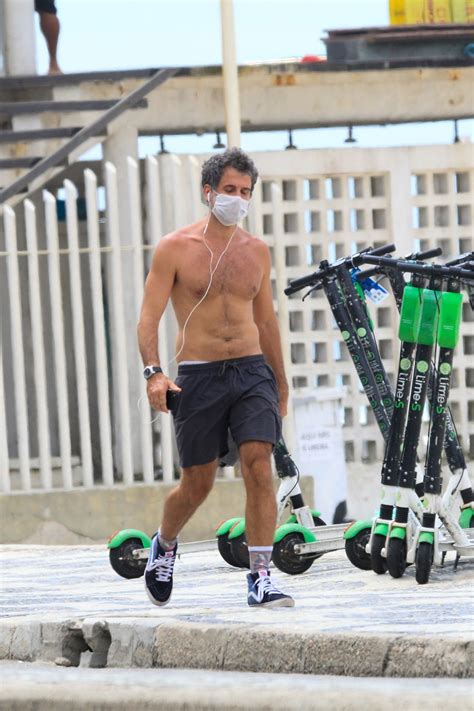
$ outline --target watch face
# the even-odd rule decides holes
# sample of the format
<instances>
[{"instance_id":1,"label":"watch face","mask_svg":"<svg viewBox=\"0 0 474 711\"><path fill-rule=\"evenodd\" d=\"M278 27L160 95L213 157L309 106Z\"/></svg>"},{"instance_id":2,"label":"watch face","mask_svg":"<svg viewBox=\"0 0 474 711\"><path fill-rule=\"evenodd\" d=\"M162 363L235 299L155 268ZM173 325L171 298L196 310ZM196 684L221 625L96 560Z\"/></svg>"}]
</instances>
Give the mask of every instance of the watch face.
<instances>
[{"instance_id":1,"label":"watch face","mask_svg":"<svg viewBox=\"0 0 474 711\"><path fill-rule=\"evenodd\" d=\"M159 367L147 366L144 370L143 372L145 379L149 379L150 377L156 373L161 373L163 372L161 368Z\"/></svg>"}]
</instances>

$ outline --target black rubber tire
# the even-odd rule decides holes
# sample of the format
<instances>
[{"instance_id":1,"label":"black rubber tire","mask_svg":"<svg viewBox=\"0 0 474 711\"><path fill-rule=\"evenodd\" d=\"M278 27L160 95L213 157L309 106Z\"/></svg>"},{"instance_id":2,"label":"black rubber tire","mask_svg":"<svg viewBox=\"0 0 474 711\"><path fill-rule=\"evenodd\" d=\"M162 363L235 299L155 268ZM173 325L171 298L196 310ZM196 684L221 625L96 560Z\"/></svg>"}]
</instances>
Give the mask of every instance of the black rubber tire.
<instances>
[{"instance_id":1,"label":"black rubber tire","mask_svg":"<svg viewBox=\"0 0 474 711\"><path fill-rule=\"evenodd\" d=\"M381 575L387 573L387 559L382 556L381 552L385 545L386 537L380 534L375 534L372 539L370 555L372 569L377 575Z\"/></svg>"},{"instance_id":2,"label":"black rubber tire","mask_svg":"<svg viewBox=\"0 0 474 711\"><path fill-rule=\"evenodd\" d=\"M310 568L315 558L302 557L294 553L294 545L304 543L304 536L297 531L293 531L284 536L279 542L274 544L272 558L275 565L279 570L290 575L295 575L302 574Z\"/></svg>"},{"instance_id":3,"label":"black rubber tire","mask_svg":"<svg viewBox=\"0 0 474 711\"><path fill-rule=\"evenodd\" d=\"M365 528L353 537L345 540L345 548L346 554L350 562L356 567L363 570L371 570L371 562L370 555L366 552L366 547L370 538L371 528Z\"/></svg>"},{"instance_id":4,"label":"black rubber tire","mask_svg":"<svg viewBox=\"0 0 474 711\"><path fill-rule=\"evenodd\" d=\"M239 536L233 539L229 539L229 545L232 556L236 563L236 567L250 569L250 564L249 557L248 548L246 540L245 533L244 533Z\"/></svg>"},{"instance_id":5,"label":"black rubber tire","mask_svg":"<svg viewBox=\"0 0 474 711\"><path fill-rule=\"evenodd\" d=\"M144 548L142 541L137 538L131 538L126 540L118 547L109 549L109 557L110 563L115 572L122 577L129 579L138 578L144 575L147 559L134 559L131 553L135 550Z\"/></svg>"},{"instance_id":6,"label":"black rubber tire","mask_svg":"<svg viewBox=\"0 0 474 711\"><path fill-rule=\"evenodd\" d=\"M426 542L421 542L418 546L416 554L416 581L420 584L424 584L428 583L433 562L434 552L434 547L432 543Z\"/></svg>"},{"instance_id":7,"label":"black rubber tire","mask_svg":"<svg viewBox=\"0 0 474 711\"><path fill-rule=\"evenodd\" d=\"M250 563L247 543L245 533L244 533L237 537L238 538L228 540L228 547L230 550L229 558L226 562L236 567L250 569ZM313 516L313 524L315 527L320 526L325 526L326 524L323 519ZM307 570L315 559L321 557L324 553L318 553L311 557L307 566L304 570ZM219 549L222 557L226 560L220 548ZM233 563L229 562L231 557L234 562Z\"/></svg>"},{"instance_id":8,"label":"black rubber tire","mask_svg":"<svg viewBox=\"0 0 474 711\"><path fill-rule=\"evenodd\" d=\"M407 545L405 539L393 538L389 540L387 555L387 567L390 574L393 578L398 578L402 577L407 566L406 558L407 552Z\"/></svg>"},{"instance_id":9,"label":"black rubber tire","mask_svg":"<svg viewBox=\"0 0 474 711\"><path fill-rule=\"evenodd\" d=\"M241 567L238 562L235 558L233 554L231 546L228 537L230 532L228 532L217 537L217 542L219 553L226 563L233 567L239 568Z\"/></svg>"}]
</instances>

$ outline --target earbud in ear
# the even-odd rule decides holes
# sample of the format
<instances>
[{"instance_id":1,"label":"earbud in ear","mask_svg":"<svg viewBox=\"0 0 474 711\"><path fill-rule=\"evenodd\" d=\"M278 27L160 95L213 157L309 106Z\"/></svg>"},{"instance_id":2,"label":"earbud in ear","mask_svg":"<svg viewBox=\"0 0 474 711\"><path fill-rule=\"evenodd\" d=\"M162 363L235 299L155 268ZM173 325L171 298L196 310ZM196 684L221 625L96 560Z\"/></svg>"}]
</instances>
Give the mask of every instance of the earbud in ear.
<instances>
[{"instance_id":1,"label":"earbud in ear","mask_svg":"<svg viewBox=\"0 0 474 711\"><path fill-rule=\"evenodd\" d=\"M210 193L209 194L208 192L206 197L208 203L210 200Z\"/></svg>"}]
</instances>

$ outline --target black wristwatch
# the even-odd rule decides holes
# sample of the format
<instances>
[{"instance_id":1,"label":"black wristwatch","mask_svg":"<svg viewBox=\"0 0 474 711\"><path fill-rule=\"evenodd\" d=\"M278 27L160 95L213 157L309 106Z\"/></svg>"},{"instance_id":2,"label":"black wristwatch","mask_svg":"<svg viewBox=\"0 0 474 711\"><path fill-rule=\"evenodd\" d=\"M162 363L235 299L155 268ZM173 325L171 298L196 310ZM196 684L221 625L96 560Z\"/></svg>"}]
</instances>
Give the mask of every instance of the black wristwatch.
<instances>
[{"instance_id":1,"label":"black wristwatch","mask_svg":"<svg viewBox=\"0 0 474 711\"><path fill-rule=\"evenodd\" d=\"M163 373L163 371L161 367L157 366L146 366L143 372L144 378L147 380L153 376L155 374L159 373Z\"/></svg>"}]
</instances>

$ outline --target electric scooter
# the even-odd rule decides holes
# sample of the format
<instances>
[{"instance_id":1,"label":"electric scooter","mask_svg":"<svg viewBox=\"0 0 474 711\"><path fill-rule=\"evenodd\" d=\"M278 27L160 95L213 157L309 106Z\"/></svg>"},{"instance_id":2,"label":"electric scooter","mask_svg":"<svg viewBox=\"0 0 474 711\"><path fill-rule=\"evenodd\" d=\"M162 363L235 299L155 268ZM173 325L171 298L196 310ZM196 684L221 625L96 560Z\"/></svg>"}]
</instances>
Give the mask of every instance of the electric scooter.
<instances>
[{"instance_id":1,"label":"electric scooter","mask_svg":"<svg viewBox=\"0 0 474 711\"><path fill-rule=\"evenodd\" d=\"M442 288L443 278L454 280L464 277L471 284L474 277L470 271L436 266L421 265L417 268L404 264L399 260L397 264L407 271L419 271L430 275L430 288L423 290L419 333L416 337L417 347L413 367L415 374L408 404L409 411L405 433L403 454L399 469L398 498L394 521L390 519L390 511L381 508L380 517L371 540L371 556L377 572L384 573L383 558L385 554L388 568L393 577L401 577L407 564L419 559L418 582L427 582L430 568L428 561L440 562L441 556L451 545L458 554L469 555L472 549L469 538L456 521L452 513L454 495L462 485L464 510L469 513L463 516L466 522L472 506L472 489L466 472L462 470L453 473L452 480L443 499L439 497L441 482L440 471L441 451L445 441L444 430L448 410L435 402L446 395L449 384L444 373L442 383L435 389L432 411L440 407L435 429L431 431L425 475L425 484L435 492L431 508L435 507L452 539L445 538L442 529L435 530L433 511L423 511L422 524L415 530L410 530L408 516L413 492L417 449L421 424L422 413L428 390L428 373L432 350L437 337L452 346L456 323L460 320L460 300L457 298L457 310L453 310L452 304L455 297L450 297L443 293L442 298L446 298L444 325L441 330L437 328L439 304L443 302L438 290ZM392 423L392 436L398 435L400 428L400 417ZM395 266L385 259L379 262L387 266ZM443 361L443 370L447 371L451 366ZM399 379L403 371L402 358L400 362ZM386 452L386 460L390 460L390 451ZM435 465L435 474L428 474ZM451 340L444 334L446 330Z\"/></svg>"},{"instance_id":2,"label":"electric scooter","mask_svg":"<svg viewBox=\"0 0 474 711\"><path fill-rule=\"evenodd\" d=\"M391 404L391 397L387 387L388 379L383 369L374 338L370 335L361 342L362 332L369 332L369 326L366 313L359 303L359 298L351 279L342 287L338 280L343 281L343 273L363 263L365 254L384 255L394 250L396 245L386 245L375 250L370 248L331 264L326 261L321 262L319 270L309 276L293 280L284 291L288 296L310 285L304 299L316 288L322 288L328 300L334 317L343 337L382 432L388 432L390 420L386 410ZM321 525L320 513L303 506L300 490L296 491L292 479L296 467L281 441L275 448L274 455L277 473L282 481L277 494L278 518L289 503L293 509L291 515L275 532L272 559L277 568L289 574L299 574L309 569L315 559L324 553L342 548L346 545L342 536L347 524ZM231 565L238 567L249 567L245 529L245 521L241 516L224 521L217 529L218 548L223 558ZM370 570L370 558L355 540L353 555L359 567ZM357 314L356 325L351 318L352 310Z\"/></svg>"},{"instance_id":3,"label":"electric scooter","mask_svg":"<svg viewBox=\"0 0 474 711\"><path fill-rule=\"evenodd\" d=\"M287 505L291 505L292 512L283 525L279 527L275 533L273 559L276 566L284 572L291 574L299 574L306 571L322 553L312 553L306 556L293 556L293 547L295 543L317 541L315 531L325 531L326 538L331 535L334 526L327 526L318 512L305 505L299 483L299 472L286 447L285 442L281 440L275 445L273 453L276 470L281 482L277 495L279 518ZM110 537L108 543L110 565L122 577L130 579L140 577L144 574L152 539L145 533L137 529L125 529L116 532ZM241 568L249 568L249 558L245 534L245 521L241 516L224 521L216 530L218 549L223 559L231 566ZM188 544L180 544L178 556L188 550L213 550L215 545L214 539Z\"/></svg>"},{"instance_id":4,"label":"electric scooter","mask_svg":"<svg viewBox=\"0 0 474 711\"><path fill-rule=\"evenodd\" d=\"M463 494L463 510L467 510L465 504L466 499L470 494L472 507L472 488L466 471L454 472L442 497L442 483L441 457L447 422L447 405L452 374L453 355L459 336L459 328L462 316L462 296L460 292L461 284L457 277L448 278L447 288L442 295L437 336L437 343L439 348L430 416L430 427L426 459L424 480L426 507L421 526L415 541L416 551L415 563L416 579L419 584L426 584L429 580L432 564L440 565L448 550L454 550L456 555L455 568L461 556L470 559L474 559L474 542L472 538L474 531L465 530L457 519L455 511L457 494L459 488ZM444 529L437 525L437 517L444 525Z\"/></svg>"},{"instance_id":5,"label":"electric scooter","mask_svg":"<svg viewBox=\"0 0 474 711\"><path fill-rule=\"evenodd\" d=\"M392 526L392 519L397 491L398 469L400 465L409 394L414 364L413 357L421 313L421 291L417 292L416 287L422 288L423 280L419 275L413 274L411 285L407 286L402 274L399 270L384 266L367 270L358 274L357 278L362 280L375 275L381 275L389 278L398 308L401 312L399 337L401 341L400 364L396 381L395 410L382 468L382 498L379 514L373 521L371 534L368 545L373 571L382 575L387 569L387 547ZM461 527L466 528L470 526L472 514L472 487L467 473L465 459L459 441L453 419L448 407L445 407L446 435L439 445L444 448L452 475L446 494L450 491L461 494L463 505L460 520ZM407 553L407 560L411 563L421 529L417 519L412 516L412 520L407 522L407 526L413 530L411 554ZM429 371L428 392L428 399L432 404L435 375L432 364ZM450 262L445 266L457 266L473 257L474 253L469 253ZM421 522L426 510L420 507L420 502L412 495L415 509ZM424 489L423 482L418 482L415 487L415 492L421 496ZM392 568L392 574L399 571L400 560L396 560ZM442 250L433 250L422 256L437 256ZM398 555L398 551L394 554L394 548L392 544L392 555ZM445 549L442 554L443 560L446 553ZM417 259L421 255L414 255Z\"/></svg>"},{"instance_id":6,"label":"electric scooter","mask_svg":"<svg viewBox=\"0 0 474 711\"><path fill-rule=\"evenodd\" d=\"M300 574L309 569L316 558L320 557L325 550L312 552L307 556L295 555L294 547L301 543L314 543L331 537L333 530L338 526L328 526L320 517L320 513L305 505L299 483L299 471L289 453L282 438L274 447L273 454L276 472L280 480L280 485L276 495L277 503L277 519L279 520L288 505L291 509L290 516L275 531L273 546L272 559L276 567L288 574ZM248 549L245 534L245 518L236 516L223 522L216 528L216 534L219 552L226 562L235 567L250 568Z\"/></svg>"},{"instance_id":7,"label":"electric scooter","mask_svg":"<svg viewBox=\"0 0 474 711\"><path fill-rule=\"evenodd\" d=\"M343 258L330 265L327 261L321 262L319 271L309 276L291 282L285 293L291 294L305 286L311 285L311 289L304 298L315 289L323 289L357 372L361 384L367 396L382 435L387 441L393 410L393 396L390 383L381 358L373 332L373 328L365 303L364 297L354 281L354 272L368 255L377 256L394 250L394 245L388 245L376 250L366 250L358 254ZM345 542L337 539L332 540L332 550L344 547L349 558L354 565L362 569L371 569L371 562L367 546L373 530L373 520L356 521L342 532ZM307 553L321 549L322 543L297 545L294 552ZM412 255L408 259L426 259L438 254L442 251L438 249ZM366 290L374 291L377 285L365 279L364 284ZM420 479L423 475L421 468L419 473Z\"/></svg>"}]
</instances>

